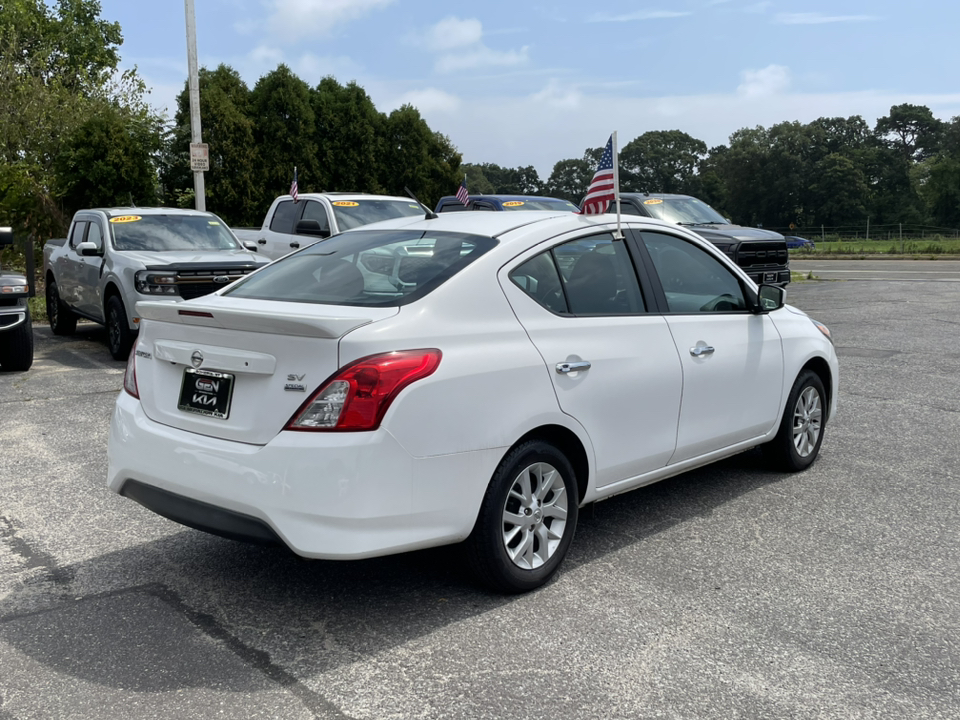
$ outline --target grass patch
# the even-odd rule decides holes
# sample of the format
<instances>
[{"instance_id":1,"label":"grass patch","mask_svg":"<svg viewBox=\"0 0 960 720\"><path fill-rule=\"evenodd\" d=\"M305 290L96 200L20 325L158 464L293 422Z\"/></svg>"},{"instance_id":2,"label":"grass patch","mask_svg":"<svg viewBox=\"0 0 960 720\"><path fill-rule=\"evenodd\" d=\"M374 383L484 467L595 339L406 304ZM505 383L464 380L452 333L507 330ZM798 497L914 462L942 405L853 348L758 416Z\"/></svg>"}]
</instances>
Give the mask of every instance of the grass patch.
<instances>
[{"instance_id":1,"label":"grass patch","mask_svg":"<svg viewBox=\"0 0 960 720\"><path fill-rule=\"evenodd\" d=\"M945 238L941 236L934 237L906 239L902 243L888 239L876 240L828 241L816 240L816 249L799 248L790 250L791 256L800 258L808 256L841 255L896 255L911 256L934 259L942 255L960 255L960 238Z\"/></svg>"}]
</instances>

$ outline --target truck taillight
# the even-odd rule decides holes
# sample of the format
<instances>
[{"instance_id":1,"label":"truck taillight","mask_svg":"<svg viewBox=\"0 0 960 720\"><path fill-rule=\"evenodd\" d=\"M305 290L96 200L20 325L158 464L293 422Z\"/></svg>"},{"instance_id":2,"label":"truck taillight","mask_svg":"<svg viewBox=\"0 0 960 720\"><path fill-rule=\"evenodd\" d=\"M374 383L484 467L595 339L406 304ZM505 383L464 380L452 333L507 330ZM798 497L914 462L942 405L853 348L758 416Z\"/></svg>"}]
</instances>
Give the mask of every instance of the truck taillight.
<instances>
[{"instance_id":1,"label":"truck taillight","mask_svg":"<svg viewBox=\"0 0 960 720\"><path fill-rule=\"evenodd\" d=\"M136 375L136 342L133 348L131 348L126 367L123 382L123 389L132 396L139 399L138 389Z\"/></svg>"},{"instance_id":2,"label":"truck taillight","mask_svg":"<svg viewBox=\"0 0 960 720\"><path fill-rule=\"evenodd\" d=\"M301 406L284 429L299 431L360 431L377 429L388 408L397 395L410 384L431 375L439 365L442 355L439 349L419 349L380 354L362 358L341 369L321 385L319 389Z\"/></svg>"}]
</instances>

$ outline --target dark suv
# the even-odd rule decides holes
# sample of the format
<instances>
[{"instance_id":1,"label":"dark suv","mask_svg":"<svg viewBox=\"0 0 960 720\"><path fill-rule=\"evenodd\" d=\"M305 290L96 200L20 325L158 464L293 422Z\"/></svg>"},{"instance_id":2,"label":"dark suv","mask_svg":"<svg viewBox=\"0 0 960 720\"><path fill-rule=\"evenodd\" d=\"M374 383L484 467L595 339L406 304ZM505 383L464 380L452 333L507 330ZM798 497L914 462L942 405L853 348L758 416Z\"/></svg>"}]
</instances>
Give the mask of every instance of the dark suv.
<instances>
[{"instance_id":1,"label":"dark suv","mask_svg":"<svg viewBox=\"0 0 960 720\"><path fill-rule=\"evenodd\" d=\"M688 195L651 193L620 193L621 213L656 218L688 227L715 245L742 268L758 284L764 283L785 286L790 282L789 258L786 240L781 234L759 228L751 228L732 224L706 203ZM617 212L612 202L608 212Z\"/></svg>"},{"instance_id":2,"label":"dark suv","mask_svg":"<svg viewBox=\"0 0 960 720\"><path fill-rule=\"evenodd\" d=\"M23 275L4 272L0 266L0 371L24 371L29 369L33 362L34 344L31 320L27 300L30 295L30 285ZM0 227L0 247L12 244L13 240L12 229Z\"/></svg>"}]
</instances>

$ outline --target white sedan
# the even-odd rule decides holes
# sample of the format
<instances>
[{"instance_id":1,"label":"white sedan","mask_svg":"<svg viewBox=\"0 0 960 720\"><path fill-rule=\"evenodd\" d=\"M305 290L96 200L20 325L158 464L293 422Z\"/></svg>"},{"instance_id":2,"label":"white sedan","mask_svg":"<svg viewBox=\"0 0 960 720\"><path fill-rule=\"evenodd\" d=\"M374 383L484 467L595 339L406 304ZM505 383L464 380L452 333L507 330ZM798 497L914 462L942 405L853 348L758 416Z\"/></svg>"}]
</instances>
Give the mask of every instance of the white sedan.
<instances>
[{"instance_id":1,"label":"white sedan","mask_svg":"<svg viewBox=\"0 0 960 720\"><path fill-rule=\"evenodd\" d=\"M280 544L307 558L356 559L466 541L467 556L480 580L504 592L529 591L550 579L567 553L582 505L660 480L760 445L783 471L802 471L814 461L837 403L838 362L828 328L785 303L783 288L756 285L714 247L680 226L631 216L618 237L613 216L536 213L455 213L434 218L402 218L350 231L281 259L215 294L180 304L140 302L141 329L111 421L108 486L163 516L198 529L235 539Z\"/></svg>"}]
</instances>

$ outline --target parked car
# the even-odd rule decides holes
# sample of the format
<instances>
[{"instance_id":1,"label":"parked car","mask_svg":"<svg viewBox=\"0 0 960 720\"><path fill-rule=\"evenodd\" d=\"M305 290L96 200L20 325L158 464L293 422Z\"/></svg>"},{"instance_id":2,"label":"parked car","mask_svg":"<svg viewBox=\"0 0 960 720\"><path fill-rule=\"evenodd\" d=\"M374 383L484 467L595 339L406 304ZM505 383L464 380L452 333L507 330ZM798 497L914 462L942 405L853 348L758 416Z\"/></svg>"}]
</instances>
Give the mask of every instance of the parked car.
<instances>
[{"instance_id":1,"label":"parked car","mask_svg":"<svg viewBox=\"0 0 960 720\"><path fill-rule=\"evenodd\" d=\"M411 217L424 214L424 208L411 198L360 193L300 193L296 201L289 195L280 196L273 201L260 228L234 228L235 233L242 241L255 243L259 253L272 260L344 231L375 222L400 217Z\"/></svg>"},{"instance_id":2,"label":"parked car","mask_svg":"<svg viewBox=\"0 0 960 720\"><path fill-rule=\"evenodd\" d=\"M456 212L469 210L490 211L547 210L552 211L579 212L579 208L575 204L563 199L541 196L517 195L471 195L468 204L464 205L456 196L444 196L438 201L435 212L439 213L448 212Z\"/></svg>"},{"instance_id":3,"label":"parked car","mask_svg":"<svg viewBox=\"0 0 960 720\"><path fill-rule=\"evenodd\" d=\"M784 288L756 284L724 254L685 227L636 216L623 219L624 239L615 238L613 216L531 213L446 213L431 219L404 219L348 232L283 258L224 290L182 304L138 303L143 325L112 416L108 453L108 487L168 518L225 537L284 545L301 556L334 559L363 558L464 541L477 577L503 592L526 591L547 582L568 551L581 506L759 446L785 471L803 471L817 458L827 421L836 410L838 363L828 329L784 302Z\"/></svg>"},{"instance_id":4,"label":"parked car","mask_svg":"<svg viewBox=\"0 0 960 720\"><path fill-rule=\"evenodd\" d=\"M808 239L796 236L784 236L788 248L793 249L798 248L815 249L815 242Z\"/></svg>"},{"instance_id":5,"label":"parked car","mask_svg":"<svg viewBox=\"0 0 960 720\"><path fill-rule=\"evenodd\" d=\"M26 371L32 366L34 355L34 340L30 313L27 301L31 294L30 285L26 277L18 273L6 272L0 266L0 371ZM13 233L10 227L2 227L0 231L0 247L13 244Z\"/></svg>"},{"instance_id":6,"label":"parked car","mask_svg":"<svg viewBox=\"0 0 960 720\"><path fill-rule=\"evenodd\" d=\"M44 247L44 275L46 279L46 308L52 332L57 335L73 335L79 318L83 317L105 325L108 332L108 348L115 359L126 359L141 322L136 309L137 300L158 297L171 304L209 293L267 264L267 260L244 248L222 220L212 213L172 208L106 208L79 211L73 218L67 239L48 240Z\"/></svg>"},{"instance_id":7,"label":"parked car","mask_svg":"<svg viewBox=\"0 0 960 720\"><path fill-rule=\"evenodd\" d=\"M620 193L622 213L656 218L688 227L715 245L743 269L756 283L767 283L785 286L790 282L789 257L785 240L781 234L759 228L750 228L733 224L710 206L697 198L687 195L656 193ZM607 212L616 212L612 203Z\"/></svg>"}]
</instances>

